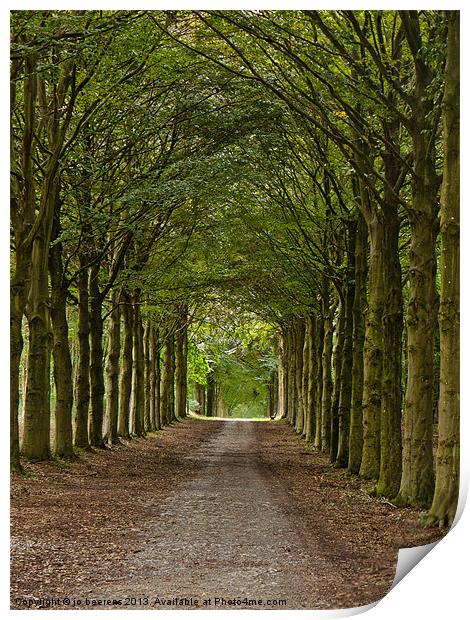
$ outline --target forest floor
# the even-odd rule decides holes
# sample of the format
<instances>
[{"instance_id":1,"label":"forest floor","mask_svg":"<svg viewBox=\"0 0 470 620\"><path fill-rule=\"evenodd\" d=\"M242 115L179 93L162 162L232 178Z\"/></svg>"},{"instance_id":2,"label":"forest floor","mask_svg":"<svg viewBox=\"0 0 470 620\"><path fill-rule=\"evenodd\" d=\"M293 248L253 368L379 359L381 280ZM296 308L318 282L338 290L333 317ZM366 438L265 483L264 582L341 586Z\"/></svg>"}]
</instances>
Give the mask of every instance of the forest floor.
<instances>
[{"instance_id":1,"label":"forest floor","mask_svg":"<svg viewBox=\"0 0 470 620\"><path fill-rule=\"evenodd\" d=\"M330 466L327 456L306 450L302 441L282 422L188 419L146 440L136 440L113 449L84 453L78 461L66 466L57 462L29 465L30 479L14 475L11 487L12 546L11 607L19 610L29 607L124 609L201 608L224 609L245 608L322 609L361 606L383 598L394 578L398 548L427 544L441 537L444 532L420 526L417 510L394 507L369 496L370 486Z\"/></svg>"}]
</instances>

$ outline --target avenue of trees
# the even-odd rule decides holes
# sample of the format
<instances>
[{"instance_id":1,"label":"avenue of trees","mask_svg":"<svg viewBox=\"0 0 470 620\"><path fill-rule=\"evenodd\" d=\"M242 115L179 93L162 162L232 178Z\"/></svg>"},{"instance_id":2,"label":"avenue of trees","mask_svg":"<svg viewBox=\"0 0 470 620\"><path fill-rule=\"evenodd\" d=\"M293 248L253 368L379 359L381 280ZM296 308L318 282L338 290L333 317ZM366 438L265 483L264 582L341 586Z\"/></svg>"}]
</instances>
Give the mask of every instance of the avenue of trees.
<instances>
[{"instance_id":1,"label":"avenue of trees","mask_svg":"<svg viewBox=\"0 0 470 620\"><path fill-rule=\"evenodd\" d=\"M202 415L231 415L252 410L286 419L312 449L328 453L332 464L376 483L376 493L395 503L423 507L428 523L448 527L456 513L459 479L459 11L41 11L11 13L11 334L10 339L11 465L19 473L28 461L76 457L82 449L101 448L158 430L186 416L190 408Z\"/></svg>"}]
</instances>

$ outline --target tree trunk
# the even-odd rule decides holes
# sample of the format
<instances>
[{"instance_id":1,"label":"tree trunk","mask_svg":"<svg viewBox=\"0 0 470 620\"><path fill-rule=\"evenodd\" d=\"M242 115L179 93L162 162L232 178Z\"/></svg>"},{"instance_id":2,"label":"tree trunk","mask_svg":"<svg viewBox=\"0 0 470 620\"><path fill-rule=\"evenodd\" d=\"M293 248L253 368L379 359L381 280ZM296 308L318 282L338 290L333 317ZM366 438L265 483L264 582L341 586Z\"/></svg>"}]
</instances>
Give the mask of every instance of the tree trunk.
<instances>
[{"instance_id":1,"label":"tree trunk","mask_svg":"<svg viewBox=\"0 0 470 620\"><path fill-rule=\"evenodd\" d=\"M15 270L10 289L10 465L11 471L22 473L22 468L20 460L19 420L18 420L20 401L20 370L24 344L23 335L23 317L26 301L26 292L28 277L28 262L26 254L17 247L15 257L16 261ZM23 410L26 389L22 391ZM20 243L15 236L16 246ZM24 388L28 385L25 380Z\"/></svg>"},{"instance_id":2,"label":"tree trunk","mask_svg":"<svg viewBox=\"0 0 470 620\"><path fill-rule=\"evenodd\" d=\"M370 265L368 285L369 292L364 345L364 373L363 396L363 445L360 475L367 479L377 479L379 475L380 463L380 427L382 376L383 344L383 331L382 322L384 298L383 279L383 222L376 212L368 223L370 246Z\"/></svg>"},{"instance_id":3,"label":"tree trunk","mask_svg":"<svg viewBox=\"0 0 470 620\"><path fill-rule=\"evenodd\" d=\"M122 360L120 376L119 397L118 430L118 435L126 439L130 439L130 415L132 384L133 350L133 312L130 303L130 297L124 290L121 293L123 324L124 330L124 338Z\"/></svg>"},{"instance_id":4,"label":"tree trunk","mask_svg":"<svg viewBox=\"0 0 470 620\"><path fill-rule=\"evenodd\" d=\"M283 330L279 338L278 367L278 384L279 388L278 399L278 414L279 418L283 419L287 417L288 405L288 393L286 361L287 354L286 347L287 347L285 330Z\"/></svg>"},{"instance_id":5,"label":"tree trunk","mask_svg":"<svg viewBox=\"0 0 470 620\"><path fill-rule=\"evenodd\" d=\"M50 349L49 314L46 301L41 302L37 301L44 295L35 296L28 311L29 343L29 350L27 372L27 381L25 401L24 428L22 453L31 461L44 460L50 458L50 401L48 397L50 390L49 361ZM44 266L46 279L48 267Z\"/></svg>"},{"instance_id":6,"label":"tree trunk","mask_svg":"<svg viewBox=\"0 0 470 620\"><path fill-rule=\"evenodd\" d=\"M300 434L303 432L304 422L303 386L303 355L305 332L305 323L303 319L297 319L295 322L295 350L296 366L295 379L296 401L296 408L294 416L296 432Z\"/></svg>"},{"instance_id":7,"label":"tree trunk","mask_svg":"<svg viewBox=\"0 0 470 620\"><path fill-rule=\"evenodd\" d=\"M352 391L352 368L353 356L352 352L353 344L353 311L355 287L354 277L355 275L355 240L357 223L356 220L350 220L348 224L347 280L345 287L345 296L344 337L342 358L341 365L341 382L338 412L339 423L338 438L338 448L336 458L336 465L340 467L347 467L349 455L349 441L350 415Z\"/></svg>"},{"instance_id":8,"label":"tree trunk","mask_svg":"<svg viewBox=\"0 0 470 620\"><path fill-rule=\"evenodd\" d=\"M459 494L460 454L459 428L460 424L459 402L460 348L460 315L459 311L460 297L459 289L460 277L459 263L460 259L460 245L459 228L460 182L459 178L460 156L459 142L460 116L459 96L460 92L460 64L459 60L460 40L460 11L447 11L448 31L448 43L443 106L444 140L444 167L441 206L441 290L439 316L441 366L440 364L440 383L438 429L439 438L436 460L436 482L433 500L428 516L428 521L443 527L450 526L455 518Z\"/></svg>"},{"instance_id":9,"label":"tree trunk","mask_svg":"<svg viewBox=\"0 0 470 620\"><path fill-rule=\"evenodd\" d=\"M317 323L315 315L312 314L307 317L306 340L308 343L308 357L306 363L308 369L307 374L306 408L305 415L306 420L305 427L305 439L307 444L312 444L314 440L316 409L316 394L317 362L317 346L316 337Z\"/></svg>"},{"instance_id":10,"label":"tree trunk","mask_svg":"<svg viewBox=\"0 0 470 620\"><path fill-rule=\"evenodd\" d=\"M366 292L367 270L367 227L362 215L358 212L358 222L356 234L355 253L355 286L353 308L353 340L352 363L352 385L350 418L349 451L348 469L350 473L359 474L362 457L363 434L362 415L362 403L364 368L364 349L365 327L364 312L367 305Z\"/></svg>"},{"instance_id":11,"label":"tree trunk","mask_svg":"<svg viewBox=\"0 0 470 620\"><path fill-rule=\"evenodd\" d=\"M144 425L144 361L143 338L143 328L139 303L140 295L138 291L133 297L134 308L133 325L133 357L134 361L133 368L134 393L133 406L133 431L136 436L141 437L145 436Z\"/></svg>"},{"instance_id":12,"label":"tree trunk","mask_svg":"<svg viewBox=\"0 0 470 620\"><path fill-rule=\"evenodd\" d=\"M421 213L414 218L410 257L410 299L407 311L408 353L408 379L405 398L403 452L403 470L400 489L397 503L405 503L425 507L429 506L433 496L434 486L432 443L433 417L433 355L436 312L436 293L434 283L435 252L435 223L434 218ZM425 221L424 225L418 224L418 220ZM427 200L432 201L432 197L429 193Z\"/></svg>"},{"instance_id":13,"label":"tree trunk","mask_svg":"<svg viewBox=\"0 0 470 620\"><path fill-rule=\"evenodd\" d=\"M169 334L166 334L165 339L165 344L163 358L162 383L161 406L161 413L162 425L168 425L172 420L170 408L171 406L171 393L173 389L172 362L172 353L173 341Z\"/></svg>"},{"instance_id":14,"label":"tree trunk","mask_svg":"<svg viewBox=\"0 0 470 620\"><path fill-rule=\"evenodd\" d=\"M168 382L168 393L169 397L168 404L169 419L170 423L176 421L175 391L175 338L173 332L169 337L169 348L168 348L170 367L169 365L170 374Z\"/></svg>"},{"instance_id":15,"label":"tree trunk","mask_svg":"<svg viewBox=\"0 0 470 620\"><path fill-rule=\"evenodd\" d=\"M322 358L322 368L323 372L322 383L322 413L321 436L321 448L323 452L328 452L330 448L331 426L332 379L331 372L332 344L333 329L331 311L329 307L329 297L327 297L324 306L324 313L323 320L324 334Z\"/></svg>"},{"instance_id":16,"label":"tree trunk","mask_svg":"<svg viewBox=\"0 0 470 620\"><path fill-rule=\"evenodd\" d=\"M189 401L187 395L188 371L188 326L186 323L185 327L183 356L184 360L184 387L185 399L184 416L186 417L189 412ZM186 319L187 322L187 316Z\"/></svg>"},{"instance_id":17,"label":"tree trunk","mask_svg":"<svg viewBox=\"0 0 470 620\"><path fill-rule=\"evenodd\" d=\"M28 294L31 268L31 247L24 247L24 241L28 238L35 216L35 195L32 152L33 150L37 92L36 55L30 52L25 59L26 74L23 84L23 114L24 120L23 137L21 145L21 157L16 154L13 123L14 118L17 88L17 82L12 80L10 93L11 135L11 166L18 158L18 168L21 172L21 185L15 175L11 175L10 203L11 219L15 243L15 268L10 287L10 464L12 471L21 472L18 412L20 399L19 386L20 367L23 345L22 323ZM22 396L24 410L25 389Z\"/></svg>"},{"instance_id":18,"label":"tree trunk","mask_svg":"<svg viewBox=\"0 0 470 620\"><path fill-rule=\"evenodd\" d=\"M335 463L338 451L339 429L339 404L341 389L341 372L343 355L345 324L345 313L346 311L344 299L341 299L335 333L335 345L333 357L333 363L334 383L330 417L331 423L330 450L330 462Z\"/></svg>"},{"instance_id":19,"label":"tree trunk","mask_svg":"<svg viewBox=\"0 0 470 620\"><path fill-rule=\"evenodd\" d=\"M207 382L206 405L206 417L214 417L215 401L215 387L214 371L210 371L207 376Z\"/></svg>"},{"instance_id":20,"label":"tree trunk","mask_svg":"<svg viewBox=\"0 0 470 620\"><path fill-rule=\"evenodd\" d=\"M276 417L279 405L279 390L278 375L276 371L273 371L272 379L273 387L273 408L271 418L274 419Z\"/></svg>"},{"instance_id":21,"label":"tree trunk","mask_svg":"<svg viewBox=\"0 0 470 620\"><path fill-rule=\"evenodd\" d=\"M157 388L156 373L156 367L157 361L156 357L158 353L156 331L154 325L150 323L149 346L149 388L150 392L149 397L149 430L153 432L158 429L157 424L157 396L156 392Z\"/></svg>"},{"instance_id":22,"label":"tree trunk","mask_svg":"<svg viewBox=\"0 0 470 620\"><path fill-rule=\"evenodd\" d=\"M315 421L315 431L314 446L316 450L322 450L322 407L323 385L323 362L322 358L323 354L324 338L324 322L322 316L320 316L317 321L316 350L316 365L317 369L316 374L316 399L315 408L316 412Z\"/></svg>"},{"instance_id":23,"label":"tree trunk","mask_svg":"<svg viewBox=\"0 0 470 620\"><path fill-rule=\"evenodd\" d=\"M380 472L376 493L391 499L395 497L400 487L402 456L401 403L402 399L401 384L401 371L403 320L403 307L401 273L399 254L399 221L398 204L387 186L384 190L383 216L384 220L384 279L385 299L383 317L383 369L381 403L381 421L380 425L381 441ZM386 154L384 158L385 176L390 186L395 187L400 173L400 163L394 156Z\"/></svg>"},{"instance_id":24,"label":"tree trunk","mask_svg":"<svg viewBox=\"0 0 470 620\"><path fill-rule=\"evenodd\" d=\"M85 265L87 261L84 257L80 257L80 268L77 285L79 302L78 307L78 325L79 359L76 375L76 403L75 426L75 446L83 448L89 448L89 435L88 431L89 415L90 391L90 345L89 341L90 329L89 302L88 288L89 284L89 273Z\"/></svg>"},{"instance_id":25,"label":"tree trunk","mask_svg":"<svg viewBox=\"0 0 470 620\"><path fill-rule=\"evenodd\" d=\"M52 186L50 192L44 199L47 203L46 211L32 244L31 277L26 310L28 321L29 335L28 375L25 404L23 447L22 451L27 458L34 461L48 459L50 455L50 343L51 336L50 327L48 272L49 249L54 211L58 194L56 183L51 182Z\"/></svg>"},{"instance_id":26,"label":"tree trunk","mask_svg":"<svg viewBox=\"0 0 470 620\"><path fill-rule=\"evenodd\" d=\"M200 413L201 409L200 396L200 387L198 383L199 382L194 381L193 384L193 400L195 403L193 406L192 410L199 415L201 415Z\"/></svg>"},{"instance_id":27,"label":"tree trunk","mask_svg":"<svg viewBox=\"0 0 470 620\"><path fill-rule=\"evenodd\" d=\"M176 418L181 419L186 416L187 388L187 313L187 309L183 308L181 319L181 324L176 336Z\"/></svg>"},{"instance_id":28,"label":"tree trunk","mask_svg":"<svg viewBox=\"0 0 470 620\"><path fill-rule=\"evenodd\" d=\"M396 503L429 507L433 499L434 487L433 452L432 447L433 417L433 369L434 337L437 318L437 296L435 286L436 261L435 254L435 245L438 227L437 218L439 180L436 173L435 137L432 118L434 103L430 86L434 76L427 66L420 52L416 51L414 55L415 65L415 87L412 120L413 159L414 165L412 206L409 210L411 237L409 257L409 298L407 313L408 378L405 396L403 436L403 465L401 483ZM420 46L419 19L416 11L401 11L402 20L411 51Z\"/></svg>"},{"instance_id":29,"label":"tree trunk","mask_svg":"<svg viewBox=\"0 0 470 620\"><path fill-rule=\"evenodd\" d=\"M148 320L144 320L143 343L144 373L144 427L145 433L151 429L151 423L150 419L151 413L151 368L150 345L150 324Z\"/></svg>"},{"instance_id":30,"label":"tree trunk","mask_svg":"<svg viewBox=\"0 0 470 620\"><path fill-rule=\"evenodd\" d=\"M302 424L301 433L304 438L306 437L307 418L309 414L308 406L309 404L309 379L311 350L312 342L311 344L312 336L311 331L309 334L309 316L304 321L304 337L302 357L302 398L303 404L302 411L303 409Z\"/></svg>"},{"instance_id":31,"label":"tree trunk","mask_svg":"<svg viewBox=\"0 0 470 620\"><path fill-rule=\"evenodd\" d=\"M162 380L161 373L161 362L160 357L161 351L160 330L155 328L155 425L157 430L160 430L162 427L161 410L161 384Z\"/></svg>"},{"instance_id":32,"label":"tree trunk","mask_svg":"<svg viewBox=\"0 0 470 620\"><path fill-rule=\"evenodd\" d=\"M11 286L10 309L10 466L12 471L21 472L19 440L19 425L18 416L20 397L19 381L20 373L20 362L23 349L22 322L23 311L24 305L21 300L21 295L15 289L15 285L13 282ZM15 279L20 279L20 275L16 267Z\"/></svg>"},{"instance_id":33,"label":"tree trunk","mask_svg":"<svg viewBox=\"0 0 470 620\"><path fill-rule=\"evenodd\" d=\"M296 409L297 411L296 370L297 361L295 353L295 335L294 324L292 321L288 330L287 362L288 380L288 413L287 418L290 425L294 424Z\"/></svg>"},{"instance_id":34,"label":"tree trunk","mask_svg":"<svg viewBox=\"0 0 470 620\"><path fill-rule=\"evenodd\" d=\"M53 340L54 379L56 390L56 397L54 413L55 419L55 443L54 450L57 457L74 457L73 444L72 415L73 399L72 366L69 342L66 308L67 294L67 286L64 279L62 255L62 244L59 240L51 248L49 256L49 268L51 280L51 317ZM56 240L60 233L59 220L59 214L57 210L54 222L54 236Z\"/></svg>"},{"instance_id":35,"label":"tree trunk","mask_svg":"<svg viewBox=\"0 0 470 620\"><path fill-rule=\"evenodd\" d=\"M108 327L108 352L106 368L106 434L109 443L114 444L119 443L118 428L119 406L119 368L120 346L120 309L118 304L119 296L117 291L113 290L111 297L111 303L113 307L109 316Z\"/></svg>"},{"instance_id":36,"label":"tree trunk","mask_svg":"<svg viewBox=\"0 0 470 620\"><path fill-rule=\"evenodd\" d=\"M205 394L205 387L199 384L195 384L197 385L197 395L196 399L199 404L199 409L198 414L202 416L202 415L206 415Z\"/></svg>"},{"instance_id":37,"label":"tree trunk","mask_svg":"<svg viewBox=\"0 0 470 620\"><path fill-rule=\"evenodd\" d=\"M104 391L103 354L103 329L102 306L102 297L99 288L99 273L100 269L99 264L91 267L89 286L90 314L90 360L91 358L90 370L91 406L90 427L90 442L92 446L101 448L105 446L103 437Z\"/></svg>"}]
</instances>

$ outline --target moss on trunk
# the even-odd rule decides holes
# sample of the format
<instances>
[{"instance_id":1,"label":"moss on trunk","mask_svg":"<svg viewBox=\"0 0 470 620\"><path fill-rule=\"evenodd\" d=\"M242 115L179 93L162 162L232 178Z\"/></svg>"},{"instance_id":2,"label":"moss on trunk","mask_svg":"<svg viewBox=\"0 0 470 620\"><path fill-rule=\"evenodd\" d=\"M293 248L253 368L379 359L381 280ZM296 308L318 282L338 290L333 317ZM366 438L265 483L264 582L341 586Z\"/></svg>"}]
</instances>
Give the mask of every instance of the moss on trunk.
<instances>
[{"instance_id":1,"label":"moss on trunk","mask_svg":"<svg viewBox=\"0 0 470 620\"><path fill-rule=\"evenodd\" d=\"M382 322L384 298L383 277L384 244L383 237L383 221L376 212L368 224L370 247L370 265L368 282L369 300L365 329L364 354L363 409L363 444L360 474L363 478L378 479L380 466L380 425L381 403L383 356L383 339Z\"/></svg>"},{"instance_id":2,"label":"moss on trunk","mask_svg":"<svg viewBox=\"0 0 470 620\"><path fill-rule=\"evenodd\" d=\"M324 336L323 340L322 363L323 376L322 381L322 402L321 443L321 450L327 453L330 449L331 423L332 381L331 371L332 353L332 348L333 344L332 340L333 334L332 314L327 302L324 309L323 324Z\"/></svg>"},{"instance_id":3,"label":"moss on trunk","mask_svg":"<svg viewBox=\"0 0 470 620\"><path fill-rule=\"evenodd\" d=\"M76 373L76 399L75 422L75 438L74 442L77 447L85 448L89 448L89 433L88 429L89 419L90 387L90 345L89 338L90 330L89 303L88 287L89 285L89 272L86 266L87 261L85 257L80 256L80 268L77 285L78 289L78 332L79 354L78 365Z\"/></svg>"},{"instance_id":4,"label":"moss on trunk","mask_svg":"<svg viewBox=\"0 0 470 620\"><path fill-rule=\"evenodd\" d=\"M90 442L93 447L104 447L103 429L104 409L104 394L103 349L103 329L102 306L102 298L99 286L99 264L93 266L90 273L89 288L90 312L90 384L91 402L90 429Z\"/></svg>"},{"instance_id":5,"label":"moss on trunk","mask_svg":"<svg viewBox=\"0 0 470 620\"><path fill-rule=\"evenodd\" d=\"M54 452L59 457L69 458L74 456L73 445L72 414L73 400L72 365L68 333L67 312L67 283L63 272L62 249L62 243L58 240L51 248L49 258L49 267L51 279L51 320L53 339L54 378L56 391L56 396L54 412L55 425ZM57 209L54 225L53 235L56 240L59 236L60 230L58 218L59 214Z\"/></svg>"},{"instance_id":6,"label":"moss on trunk","mask_svg":"<svg viewBox=\"0 0 470 620\"><path fill-rule=\"evenodd\" d=\"M367 257L367 227L362 214L358 214L355 247L355 273L354 277L355 283L353 310L352 377L349 446L348 471L354 474L359 474L362 457L363 435L362 416L363 418L362 405L364 370L364 348L365 328L364 309L366 305Z\"/></svg>"},{"instance_id":7,"label":"moss on trunk","mask_svg":"<svg viewBox=\"0 0 470 620\"><path fill-rule=\"evenodd\" d=\"M352 366L353 310L355 286L354 276L355 274L355 247L356 221L352 218L348 224L347 276L347 280L345 284L345 296L344 303L345 307L344 316L344 325L343 329L344 335L343 348L341 366L341 384L338 411L339 426L338 433L338 448L336 458L336 464L340 467L347 467L348 463L349 449L349 439L350 417L352 386Z\"/></svg>"},{"instance_id":8,"label":"moss on trunk","mask_svg":"<svg viewBox=\"0 0 470 620\"><path fill-rule=\"evenodd\" d=\"M120 309L118 304L119 294L117 290L113 290L111 297L111 303L113 307L109 317L108 326L108 353L106 367L106 435L109 443L114 444L119 443L118 434L119 400L119 369L120 347Z\"/></svg>"},{"instance_id":9,"label":"moss on trunk","mask_svg":"<svg viewBox=\"0 0 470 620\"><path fill-rule=\"evenodd\" d=\"M121 312L123 319L123 324L124 338L122 352L122 360L120 368L119 388L118 436L128 439L130 436L130 415L132 384L133 350L133 312L130 303L130 296L123 290L120 297L121 303Z\"/></svg>"},{"instance_id":10,"label":"moss on trunk","mask_svg":"<svg viewBox=\"0 0 470 620\"><path fill-rule=\"evenodd\" d=\"M133 358L134 362L133 367L133 413L132 424L133 432L136 436L141 437L145 436L144 421L144 368L145 364L144 357L143 332L144 333L139 303L140 297L140 291L135 291L132 297L133 307Z\"/></svg>"},{"instance_id":11,"label":"moss on trunk","mask_svg":"<svg viewBox=\"0 0 470 620\"><path fill-rule=\"evenodd\" d=\"M302 434L304 425L304 405L303 382L303 357L305 330L305 323L303 319L296 319L294 330L294 343L295 353L294 353L296 361L295 366L295 378L296 408L294 414L294 419L295 429L297 433Z\"/></svg>"}]
</instances>

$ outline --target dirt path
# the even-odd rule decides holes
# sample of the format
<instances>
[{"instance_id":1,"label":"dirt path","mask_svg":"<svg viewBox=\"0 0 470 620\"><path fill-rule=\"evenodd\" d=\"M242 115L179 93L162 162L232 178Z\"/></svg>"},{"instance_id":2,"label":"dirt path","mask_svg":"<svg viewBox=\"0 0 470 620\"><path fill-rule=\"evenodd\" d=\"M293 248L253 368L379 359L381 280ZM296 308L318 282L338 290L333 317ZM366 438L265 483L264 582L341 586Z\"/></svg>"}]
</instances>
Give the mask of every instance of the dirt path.
<instances>
[{"instance_id":1,"label":"dirt path","mask_svg":"<svg viewBox=\"0 0 470 620\"><path fill-rule=\"evenodd\" d=\"M25 603L19 599L54 597L62 608L64 597L82 601L75 607L90 608L86 600L110 601L97 607L137 608L203 608L205 600L211 609L256 608L312 609L356 606L371 602L384 595L393 580L398 547L424 544L435 538L437 532L420 528L415 511L399 510L367 497L358 482L331 468L323 455L303 451L301 442L285 425L251 421L212 421L188 420L165 433L164 437L133 443L110 454L93 454L64 472L43 471L47 466L36 466L43 480L17 480L13 500L13 553L12 606L24 609ZM36 525L20 518L22 506L30 510L31 519L46 509ZM86 527L74 536L66 536L80 523ZM28 569L37 573L32 582L28 580ZM41 489L54 499L48 502L40 493ZM84 470L93 469L88 484ZM65 525L63 508L70 508ZM131 462L135 468L135 476L129 476Z\"/></svg>"}]
</instances>

